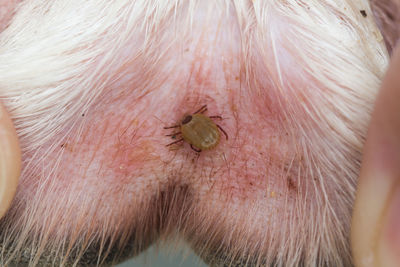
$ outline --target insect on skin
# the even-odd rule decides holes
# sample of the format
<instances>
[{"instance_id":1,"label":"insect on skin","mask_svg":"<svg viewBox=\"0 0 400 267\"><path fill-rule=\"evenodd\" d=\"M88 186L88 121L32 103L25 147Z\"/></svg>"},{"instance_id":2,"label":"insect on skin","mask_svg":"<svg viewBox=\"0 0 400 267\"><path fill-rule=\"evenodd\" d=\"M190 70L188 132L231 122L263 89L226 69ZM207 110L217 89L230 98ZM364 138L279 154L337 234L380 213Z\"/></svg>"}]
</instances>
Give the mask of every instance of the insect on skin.
<instances>
[{"instance_id":1,"label":"insect on skin","mask_svg":"<svg viewBox=\"0 0 400 267\"><path fill-rule=\"evenodd\" d=\"M223 132L228 141L228 136L221 126L213 122L212 118L221 119L223 118L220 116L211 116L209 117L203 114L207 109L207 105L203 105L199 110L194 113L190 115L186 115L182 120L180 124L168 127L164 127L164 129L179 128L181 131L166 135L175 138L179 135L182 137L178 140L173 142L167 145L168 146L184 141L190 144L191 148L196 152L200 152L203 150L209 150L215 148L218 144L220 140L220 131Z\"/></svg>"}]
</instances>

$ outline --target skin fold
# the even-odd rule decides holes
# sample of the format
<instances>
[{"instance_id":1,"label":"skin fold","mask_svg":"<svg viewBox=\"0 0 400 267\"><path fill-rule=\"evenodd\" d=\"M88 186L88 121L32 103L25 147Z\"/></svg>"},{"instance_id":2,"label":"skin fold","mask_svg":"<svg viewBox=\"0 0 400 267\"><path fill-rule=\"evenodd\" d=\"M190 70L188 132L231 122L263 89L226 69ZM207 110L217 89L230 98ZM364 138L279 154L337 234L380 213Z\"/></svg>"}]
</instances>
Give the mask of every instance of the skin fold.
<instances>
[{"instance_id":1,"label":"skin fold","mask_svg":"<svg viewBox=\"0 0 400 267\"><path fill-rule=\"evenodd\" d=\"M174 1L61 1L25 1L7 5L7 10L15 10L15 15L0 17L3 30L0 34L0 97L13 119L21 144L23 167L17 192L8 212L0 221L0 265L64 265L68 266L109 265L139 253L156 241L185 242L211 266L353 266L350 248L350 222L363 146L373 104L397 37L394 27L397 18L388 13L398 2L338 1ZM174 125L207 103L206 115L223 117L218 123L229 134L229 141L222 137L216 149L196 153L185 143L167 147L174 140L165 126Z\"/></svg>"}]
</instances>

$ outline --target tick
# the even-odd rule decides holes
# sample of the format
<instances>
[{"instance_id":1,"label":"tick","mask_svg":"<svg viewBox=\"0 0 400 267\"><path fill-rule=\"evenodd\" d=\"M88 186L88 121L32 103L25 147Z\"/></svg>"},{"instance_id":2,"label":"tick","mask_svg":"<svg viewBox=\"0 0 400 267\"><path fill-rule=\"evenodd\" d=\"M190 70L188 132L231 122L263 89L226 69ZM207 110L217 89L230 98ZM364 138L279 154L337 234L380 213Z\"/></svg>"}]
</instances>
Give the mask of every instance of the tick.
<instances>
[{"instance_id":1,"label":"tick","mask_svg":"<svg viewBox=\"0 0 400 267\"><path fill-rule=\"evenodd\" d=\"M191 148L196 152L200 152L203 150L209 150L215 148L218 144L220 140L220 130L224 135L228 141L228 136L221 126L215 123L212 119L222 119L222 116L207 116L203 114L207 109L207 105L204 105L198 110L194 113L190 115L186 115L181 121L178 125L163 128L166 129L179 128L180 131L167 135L173 138L178 136L182 137L180 139L171 143L166 146L169 146L184 141L190 144Z\"/></svg>"}]
</instances>

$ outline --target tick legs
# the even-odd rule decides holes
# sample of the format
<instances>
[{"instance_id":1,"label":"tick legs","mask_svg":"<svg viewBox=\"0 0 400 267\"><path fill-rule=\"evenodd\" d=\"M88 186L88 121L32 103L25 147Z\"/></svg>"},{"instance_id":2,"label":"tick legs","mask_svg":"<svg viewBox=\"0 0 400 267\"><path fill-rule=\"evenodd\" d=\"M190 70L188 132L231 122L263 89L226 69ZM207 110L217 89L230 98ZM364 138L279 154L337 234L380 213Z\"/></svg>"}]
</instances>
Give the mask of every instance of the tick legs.
<instances>
[{"instance_id":1,"label":"tick legs","mask_svg":"<svg viewBox=\"0 0 400 267\"><path fill-rule=\"evenodd\" d=\"M176 136L182 133L180 132L176 132L171 134L165 135L167 136L171 136L174 140ZM170 146L172 145L183 141L183 138L182 138L178 140L168 144L165 146ZM175 126L164 127L164 129L168 129L177 128L181 126L179 125L173 125Z\"/></svg>"},{"instance_id":2,"label":"tick legs","mask_svg":"<svg viewBox=\"0 0 400 267\"><path fill-rule=\"evenodd\" d=\"M224 119L220 116L212 116L208 117L210 118L222 119L220 120Z\"/></svg>"},{"instance_id":3,"label":"tick legs","mask_svg":"<svg viewBox=\"0 0 400 267\"><path fill-rule=\"evenodd\" d=\"M201 149L197 149L192 146L194 145L190 145L190 146L194 151L198 152L198 153L202 151Z\"/></svg>"},{"instance_id":4,"label":"tick legs","mask_svg":"<svg viewBox=\"0 0 400 267\"><path fill-rule=\"evenodd\" d=\"M165 136L169 136L173 137L179 135L177 134L181 134L181 132L177 132L170 134L169 134Z\"/></svg>"},{"instance_id":5,"label":"tick legs","mask_svg":"<svg viewBox=\"0 0 400 267\"><path fill-rule=\"evenodd\" d=\"M181 142L185 139L180 139L178 140L173 142L165 146L170 146L177 143ZM191 148L195 151L199 153L203 150L200 149L196 149L195 147L192 146L194 145L190 145Z\"/></svg>"},{"instance_id":6,"label":"tick legs","mask_svg":"<svg viewBox=\"0 0 400 267\"><path fill-rule=\"evenodd\" d=\"M179 125L173 125L175 126L164 127L164 129L166 129L177 128L181 126Z\"/></svg>"},{"instance_id":7,"label":"tick legs","mask_svg":"<svg viewBox=\"0 0 400 267\"><path fill-rule=\"evenodd\" d=\"M205 106L202 106L199 110L194 113L194 114L201 113L205 113L203 112L207 111L207 105L203 105ZM228 140L228 136L224 129L221 126L217 125L217 126L224 134L227 140ZM218 119L222 120L223 118L221 116L215 115L217 116L211 116L208 118ZM191 146L192 149L198 152L199 152L202 150L198 151Z\"/></svg>"},{"instance_id":8,"label":"tick legs","mask_svg":"<svg viewBox=\"0 0 400 267\"><path fill-rule=\"evenodd\" d=\"M174 139L175 139L177 135L181 134L181 132L177 132L170 134L166 135L166 136L170 136ZM182 138L178 140L168 144L165 146L170 146L177 143L181 142L185 139ZM173 126L169 127L163 127L168 129L171 128L176 128L176 126ZM179 128L179 125L178 126Z\"/></svg>"},{"instance_id":9,"label":"tick legs","mask_svg":"<svg viewBox=\"0 0 400 267\"><path fill-rule=\"evenodd\" d=\"M226 138L226 140L228 140L228 136L224 129L219 125L217 124L216 126L223 132Z\"/></svg>"},{"instance_id":10,"label":"tick legs","mask_svg":"<svg viewBox=\"0 0 400 267\"><path fill-rule=\"evenodd\" d=\"M228 140L228 136L224 129L219 125L217 124L216 126L223 132L227 140ZM217 115L218 116L211 116L208 118L220 119L222 120L223 118L222 117Z\"/></svg>"},{"instance_id":11,"label":"tick legs","mask_svg":"<svg viewBox=\"0 0 400 267\"><path fill-rule=\"evenodd\" d=\"M184 138L180 139L171 143L170 143L166 145L167 147L180 142L184 140L182 139Z\"/></svg>"},{"instance_id":12,"label":"tick legs","mask_svg":"<svg viewBox=\"0 0 400 267\"><path fill-rule=\"evenodd\" d=\"M203 113L207 110L207 105L203 105L200 109L195 112L194 114Z\"/></svg>"}]
</instances>

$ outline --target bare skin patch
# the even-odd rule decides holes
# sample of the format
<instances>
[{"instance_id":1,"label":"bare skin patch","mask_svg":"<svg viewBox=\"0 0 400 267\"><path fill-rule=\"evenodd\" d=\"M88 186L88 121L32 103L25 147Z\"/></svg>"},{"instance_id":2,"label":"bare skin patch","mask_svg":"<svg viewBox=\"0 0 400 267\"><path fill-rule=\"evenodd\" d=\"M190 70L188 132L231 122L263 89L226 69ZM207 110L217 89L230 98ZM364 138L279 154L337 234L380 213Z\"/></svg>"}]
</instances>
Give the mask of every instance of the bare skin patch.
<instances>
[{"instance_id":1,"label":"bare skin patch","mask_svg":"<svg viewBox=\"0 0 400 267\"><path fill-rule=\"evenodd\" d=\"M12 18L18 5L21 1L22 0L1 0L0 3L0 33L5 29L6 29Z\"/></svg>"}]
</instances>

